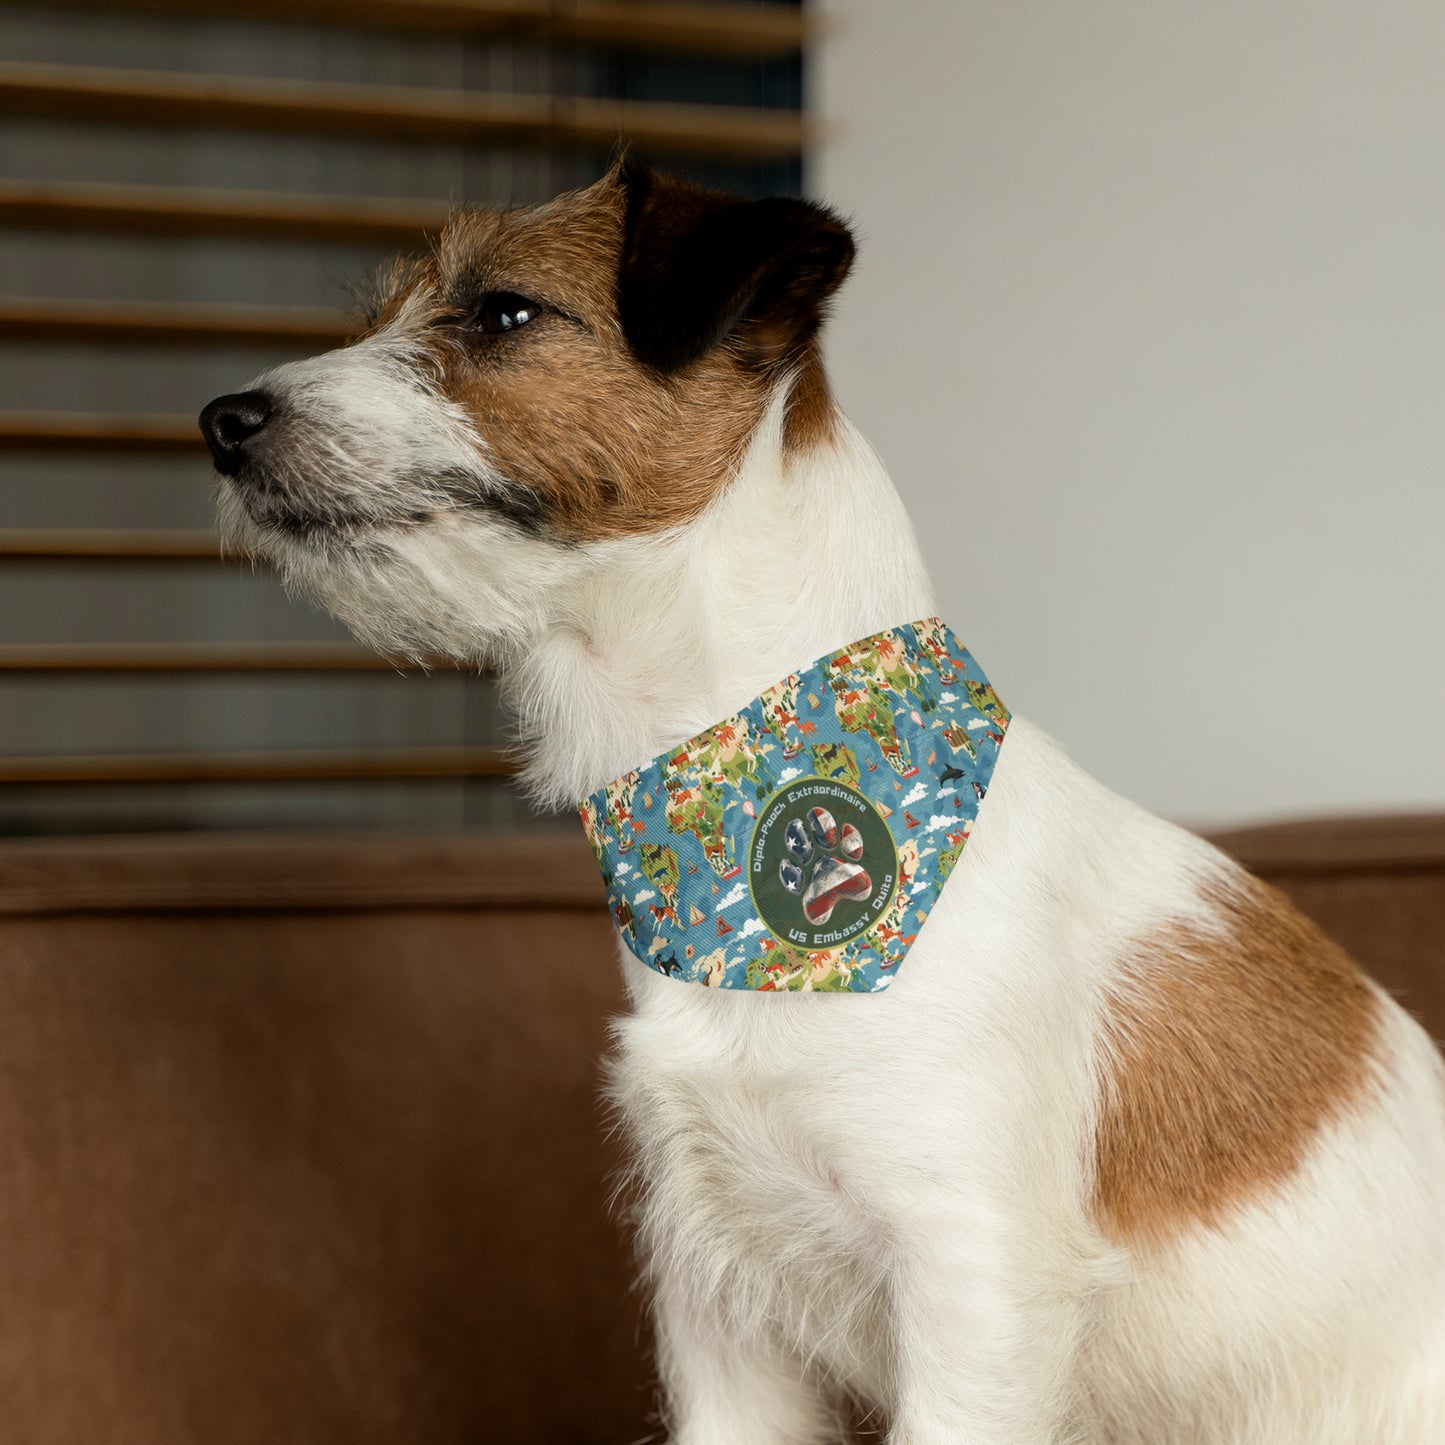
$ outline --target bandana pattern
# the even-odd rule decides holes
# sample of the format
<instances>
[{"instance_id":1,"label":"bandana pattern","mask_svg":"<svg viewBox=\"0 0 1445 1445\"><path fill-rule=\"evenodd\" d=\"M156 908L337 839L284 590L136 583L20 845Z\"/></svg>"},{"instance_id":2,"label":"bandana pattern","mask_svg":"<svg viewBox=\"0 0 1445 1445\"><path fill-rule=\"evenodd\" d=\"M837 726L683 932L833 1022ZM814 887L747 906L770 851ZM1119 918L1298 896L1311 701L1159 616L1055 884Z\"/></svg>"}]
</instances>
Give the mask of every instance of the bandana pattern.
<instances>
[{"instance_id":1,"label":"bandana pattern","mask_svg":"<svg viewBox=\"0 0 1445 1445\"><path fill-rule=\"evenodd\" d=\"M873 992L887 988L957 862L985 795L1010 716L970 654L939 619L928 619L863 639L787 677L740 710L669 753L601 788L580 805L583 826L600 868L614 921L641 962L673 979L732 989Z\"/></svg>"}]
</instances>

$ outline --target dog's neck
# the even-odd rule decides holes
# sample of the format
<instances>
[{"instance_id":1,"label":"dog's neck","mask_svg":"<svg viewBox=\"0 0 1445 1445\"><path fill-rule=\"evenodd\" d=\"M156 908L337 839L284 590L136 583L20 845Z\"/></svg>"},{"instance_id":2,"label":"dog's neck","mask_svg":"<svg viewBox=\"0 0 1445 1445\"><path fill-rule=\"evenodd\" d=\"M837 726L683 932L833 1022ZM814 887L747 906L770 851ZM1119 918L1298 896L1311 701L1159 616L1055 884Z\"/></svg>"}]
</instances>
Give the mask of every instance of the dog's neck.
<instances>
[{"instance_id":1,"label":"dog's neck","mask_svg":"<svg viewBox=\"0 0 1445 1445\"><path fill-rule=\"evenodd\" d=\"M765 688L838 646L934 612L932 592L907 516L879 459L859 433L840 415L831 440L793 455L784 444L781 403L766 417L729 488L704 515L673 535L602 544L589 551L576 576L553 591L545 629L502 674L503 687L519 718L528 755L526 780L540 800L564 807L739 709Z\"/></svg>"}]
</instances>

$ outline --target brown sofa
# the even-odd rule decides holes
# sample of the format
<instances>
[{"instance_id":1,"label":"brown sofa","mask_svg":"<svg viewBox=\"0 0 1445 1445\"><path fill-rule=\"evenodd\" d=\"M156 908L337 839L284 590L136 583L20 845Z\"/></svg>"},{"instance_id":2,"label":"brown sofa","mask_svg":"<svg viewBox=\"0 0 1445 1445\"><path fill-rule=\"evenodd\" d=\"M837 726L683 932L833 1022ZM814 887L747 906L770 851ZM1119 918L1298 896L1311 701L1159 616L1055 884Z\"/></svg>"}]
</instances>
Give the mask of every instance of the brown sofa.
<instances>
[{"instance_id":1,"label":"brown sofa","mask_svg":"<svg viewBox=\"0 0 1445 1445\"><path fill-rule=\"evenodd\" d=\"M633 1443L655 1430L644 1324L623 1237L604 1207L614 1158L598 1098L599 1060L621 992L599 885L579 835L437 840L205 837L0 843L0 1439L31 1445L324 1445ZM1440 1034L1445 1034L1445 817L1323 821L1233 833L1220 841L1287 890Z\"/></svg>"}]
</instances>

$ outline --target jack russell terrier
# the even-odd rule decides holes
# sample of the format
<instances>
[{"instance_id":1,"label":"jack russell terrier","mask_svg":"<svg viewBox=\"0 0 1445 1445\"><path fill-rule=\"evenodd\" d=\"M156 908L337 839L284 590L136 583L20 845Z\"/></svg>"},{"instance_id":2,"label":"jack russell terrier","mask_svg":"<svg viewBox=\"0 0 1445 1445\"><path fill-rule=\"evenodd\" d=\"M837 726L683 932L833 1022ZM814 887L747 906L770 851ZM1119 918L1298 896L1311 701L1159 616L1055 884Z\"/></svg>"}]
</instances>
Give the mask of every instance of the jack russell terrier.
<instances>
[{"instance_id":1,"label":"jack russell terrier","mask_svg":"<svg viewBox=\"0 0 1445 1445\"><path fill-rule=\"evenodd\" d=\"M201 413L219 474L222 528L385 652L493 666L519 721L534 795L581 808L618 927L632 1012L617 1024L612 1092L634 1149L641 1251L652 1292L667 1424L676 1445L802 1445L839 1439L847 1399L875 1409L893 1445L1429 1445L1445 1442L1445 1067L1427 1035L1287 902L1199 839L1113 796L1002 703L936 610L909 522L879 459L833 404L817 350L822 316L854 257L848 228L826 208L790 199L738 200L623 161L594 186L531 209L458 213L431 255L390 272L361 339L318 358L279 367Z\"/></svg>"}]
</instances>

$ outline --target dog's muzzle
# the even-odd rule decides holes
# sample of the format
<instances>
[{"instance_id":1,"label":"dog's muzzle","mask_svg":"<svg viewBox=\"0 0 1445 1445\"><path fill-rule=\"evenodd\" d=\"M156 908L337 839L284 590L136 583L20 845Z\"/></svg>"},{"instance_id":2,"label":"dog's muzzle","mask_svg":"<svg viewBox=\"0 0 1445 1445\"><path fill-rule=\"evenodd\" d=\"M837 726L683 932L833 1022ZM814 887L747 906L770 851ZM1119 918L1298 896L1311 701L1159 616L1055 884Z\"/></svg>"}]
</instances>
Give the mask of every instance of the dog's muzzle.
<instances>
[{"instance_id":1,"label":"dog's muzzle","mask_svg":"<svg viewBox=\"0 0 1445 1445\"><path fill-rule=\"evenodd\" d=\"M247 461L247 446L267 425L273 414L274 406L272 398L263 391L249 391L243 393L224 395L210 402L199 414L199 425L213 458L216 471L230 478L238 474Z\"/></svg>"}]
</instances>

